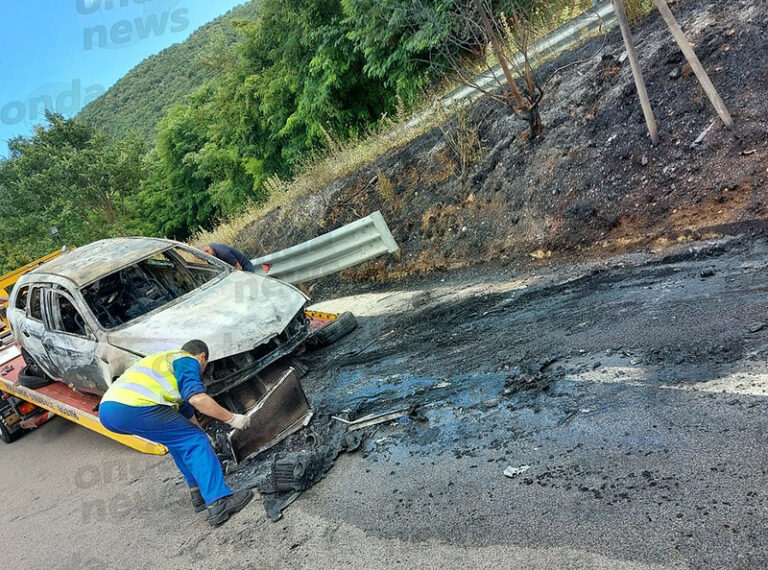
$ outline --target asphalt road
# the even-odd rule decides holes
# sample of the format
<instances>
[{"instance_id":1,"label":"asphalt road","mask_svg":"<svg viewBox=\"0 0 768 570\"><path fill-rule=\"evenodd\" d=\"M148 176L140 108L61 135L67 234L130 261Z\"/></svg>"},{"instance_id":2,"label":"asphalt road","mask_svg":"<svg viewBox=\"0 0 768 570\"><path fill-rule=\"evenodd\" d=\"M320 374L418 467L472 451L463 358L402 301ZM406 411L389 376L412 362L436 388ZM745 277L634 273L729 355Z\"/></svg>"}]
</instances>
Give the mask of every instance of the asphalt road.
<instances>
[{"instance_id":1,"label":"asphalt road","mask_svg":"<svg viewBox=\"0 0 768 570\"><path fill-rule=\"evenodd\" d=\"M189 507L185 490L169 458L143 456L60 418L0 450L4 566L68 568L488 567L551 568L760 568L768 564L767 481L764 447L768 409L765 361L768 354L768 247L763 239L741 238L715 243L679 246L677 250L623 257L592 264L561 264L521 271L486 267L320 303L320 310L353 310L361 328L333 346L303 358L312 368L303 382L321 425L334 412L355 416L417 404L426 422L406 418L367 430L361 450L341 455L326 477L286 509L283 520L272 524L257 500L221 528L213 529ZM519 475L504 476L507 467L517 468Z\"/></svg>"}]
</instances>

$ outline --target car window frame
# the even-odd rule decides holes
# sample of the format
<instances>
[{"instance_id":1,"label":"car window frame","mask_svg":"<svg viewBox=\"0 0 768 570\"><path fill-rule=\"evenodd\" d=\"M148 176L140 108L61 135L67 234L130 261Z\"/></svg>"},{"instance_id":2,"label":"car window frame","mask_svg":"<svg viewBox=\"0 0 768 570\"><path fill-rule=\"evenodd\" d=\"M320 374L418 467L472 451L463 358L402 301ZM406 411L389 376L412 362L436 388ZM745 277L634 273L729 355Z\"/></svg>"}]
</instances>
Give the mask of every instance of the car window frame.
<instances>
[{"instance_id":1,"label":"car window frame","mask_svg":"<svg viewBox=\"0 0 768 570\"><path fill-rule=\"evenodd\" d=\"M25 313L26 318L45 325L44 302L43 295L46 289L50 289L44 284L33 284L35 283L29 285L30 289ZM35 294L39 294L40 310L41 317L39 318L32 315L32 300Z\"/></svg>"},{"instance_id":2,"label":"car window frame","mask_svg":"<svg viewBox=\"0 0 768 570\"><path fill-rule=\"evenodd\" d=\"M185 247L182 244L171 247L163 252L172 256L180 263L192 283L196 282L195 276L189 267L189 263L177 250L199 258L207 262L214 268L218 268L222 271L204 283L195 286L195 290L205 287L216 279L220 279L225 277L234 271L233 267L217 258L195 248Z\"/></svg>"},{"instance_id":3,"label":"car window frame","mask_svg":"<svg viewBox=\"0 0 768 570\"><path fill-rule=\"evenodd\" d=\"M29 304L29 297L31 290L32 286L28 284L23 284L17 293L12 307L9 308L21 311L26 312L27 308ZM20 299L23 294L25 288L26 290L26 296L23 308L18 305Z\"/></svg>"},{"instance_id":4,"label":"car window frame","mask_svg":"<svg viewBox=\"0 0 768 570\"><path fill-rule=\"evenodd\" d=\"M82 301L82 305L91 317L97 329L103 334L110 334L132 326L150 316L167 309L208 288L223 280L237 270L216 258L190 247L174 243L168 247L124 266L114 272L116 273L150 258L159 253L168 253L182 263L184 270L194 282L194 278L182 257L173 251L177 248L188 251L192 254L201 256L222 271L203 284L195 286L192 290L162 306L148 312L127 322L111 327L107 326L101 322L85 296L84 290L100 280L112 274L104 274L77 287L76 294Z\"/></svg>"},{"instance_id":5,"label":"car window frame","mask_svg":"<svg viewBox=\"0 0 768 570\"><path fill-rule=\"evenodd\" d=\"M45 295L44 304L44 322L46 331L51 333L67 335L82 339L96 340L96 336L75 299L66 289L60 288L48 288ZM81 319L85 328L86 334L84 335L54 328L53 323L53 295L58 295L62 296L68 300Z\"/></svg>"}]
</instances>

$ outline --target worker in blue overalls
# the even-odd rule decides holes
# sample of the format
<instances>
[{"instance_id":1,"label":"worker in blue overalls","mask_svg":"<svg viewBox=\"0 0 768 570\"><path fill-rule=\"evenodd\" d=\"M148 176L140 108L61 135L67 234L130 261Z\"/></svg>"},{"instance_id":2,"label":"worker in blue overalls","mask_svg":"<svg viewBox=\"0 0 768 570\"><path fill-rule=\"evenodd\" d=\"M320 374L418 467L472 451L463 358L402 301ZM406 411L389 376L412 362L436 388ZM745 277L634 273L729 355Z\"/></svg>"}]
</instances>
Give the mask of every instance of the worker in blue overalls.
<instances>
[{"instance_id":1,"label":"worker in blue overalls","mask_svg":"<svg viewBox=\"0 0 768 570\"><path fill-rule=\"evenodd\" d=\"M206 434L201 428L194 414L194 409L228 424L236 429L247 429L250 420L247 416L233 413L222 407L207 394L200 377L208 364L209 350L203 341L193 340L184 344L180 350L163 352L145 357L123 373L104 394L99 407L99 418L104 426L115 433L135 435L166 445L190 489L193 507L199 512L208 507L208 521L215 526L225 522L230 516L244 507L254 496L249 488L234 493L226 483L221 465Z\"/></svg>"}]
</instances>

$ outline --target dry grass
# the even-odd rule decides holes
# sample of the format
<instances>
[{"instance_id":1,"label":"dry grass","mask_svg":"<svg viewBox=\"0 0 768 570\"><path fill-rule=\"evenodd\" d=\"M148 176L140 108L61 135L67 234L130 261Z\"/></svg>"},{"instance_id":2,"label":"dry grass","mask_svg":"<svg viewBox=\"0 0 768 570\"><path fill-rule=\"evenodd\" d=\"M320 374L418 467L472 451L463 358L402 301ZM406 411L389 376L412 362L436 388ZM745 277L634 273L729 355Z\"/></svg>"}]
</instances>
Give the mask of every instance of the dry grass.
<instances>
[{"instance_id":1,"label":"dry grass","mask_svg":"<svg viewBox=\"0 0 768 570\"><path fill-rule=\"evenodd\" d=\"M435 126L440 119L436 115L425 112L421 121L395 121L386 117L382 118L376 128L372 130L364 136L346 141L340 141L328 135L330 152L316 154L309 158L297 176L292 181L284 181L275 176L267 182L268 200L261 204L249 204L240 215L222 221L213 230L197 232L189 241L194 244L210 242L233 243L243 230L269 213L312 191L319 189L354 172L387 152L403 147Z\"/></svg>"},{"instance_id":2,"label":"dry grass","mask_svg":"<svg viewBox=\"0 0 768 570\"><path fill-rule=\"evenodd\" d=\"M401 203L398 199L395 192L395 187L391 180L381 169L377 169L377 179L375 187L377 193L385 203L389 204L393 211L397 211L401 208Z\"/></svg>"},{"instance_id":3,"label":"dry grass","mask_svg":"<svg viewBox=\"0 0 768 570\"><path fill-rule=\"evenodd\" d=\"M478 125L472 123L465 108L462 108L455 112L455 123L450 123L448 113L441 107L440 113L445 120L441 124L440 128L446 141L456 155L459 163L459 177L464 179L470 167L481 160L483 156L483 149L478 130Z\"/></svg>"},{"instance_id":4,"label":"dry grass","mask_svg":"<svg viewBox=\"0 0 768 570\"><path fill-rule=\"evenodd\" d=\"M640 19L650 13L654 8L653 0L624 0L625 9L627 14L627 17L630 22Z\"/></svg>"}]
</instances>

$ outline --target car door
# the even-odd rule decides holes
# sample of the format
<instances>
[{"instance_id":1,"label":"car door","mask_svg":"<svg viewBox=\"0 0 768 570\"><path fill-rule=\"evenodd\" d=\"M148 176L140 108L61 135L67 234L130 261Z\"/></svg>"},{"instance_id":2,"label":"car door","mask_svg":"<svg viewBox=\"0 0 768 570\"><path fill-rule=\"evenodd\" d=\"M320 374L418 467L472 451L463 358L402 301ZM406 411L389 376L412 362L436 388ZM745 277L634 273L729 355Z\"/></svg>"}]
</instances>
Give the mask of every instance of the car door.
<instances>
[{"instance_id":1,"label":"car door","mask_svg":"<svg viewBox=\"0 0 768 570\"><path fill-rule=\"evenodd\" d=\"M44 300L46 329L43 338L43 346L49 359L58 372L57 376L68 384L72 384L81 391L100 394L107 390L99 361L96 355L97 343L96 337L91 327L84 318L72 296L66 291L59 289L51 289L46 292Z\"/></svg>"},{"instance_id":2,"label":"car door","mask_svg":"<svg viewBox=\"0 0 768 570\"><path fill-rule=\"evenodd\" d=\"M53 377L58 377L57 370L50 359L44 346L45 326L43 318L43 302L44 292L47 288L43 286L31 286L27 296L27 304L25 314L19 324L20 340L22 345L42 369L49 375Z\"/></svg>"}]
</instances>

